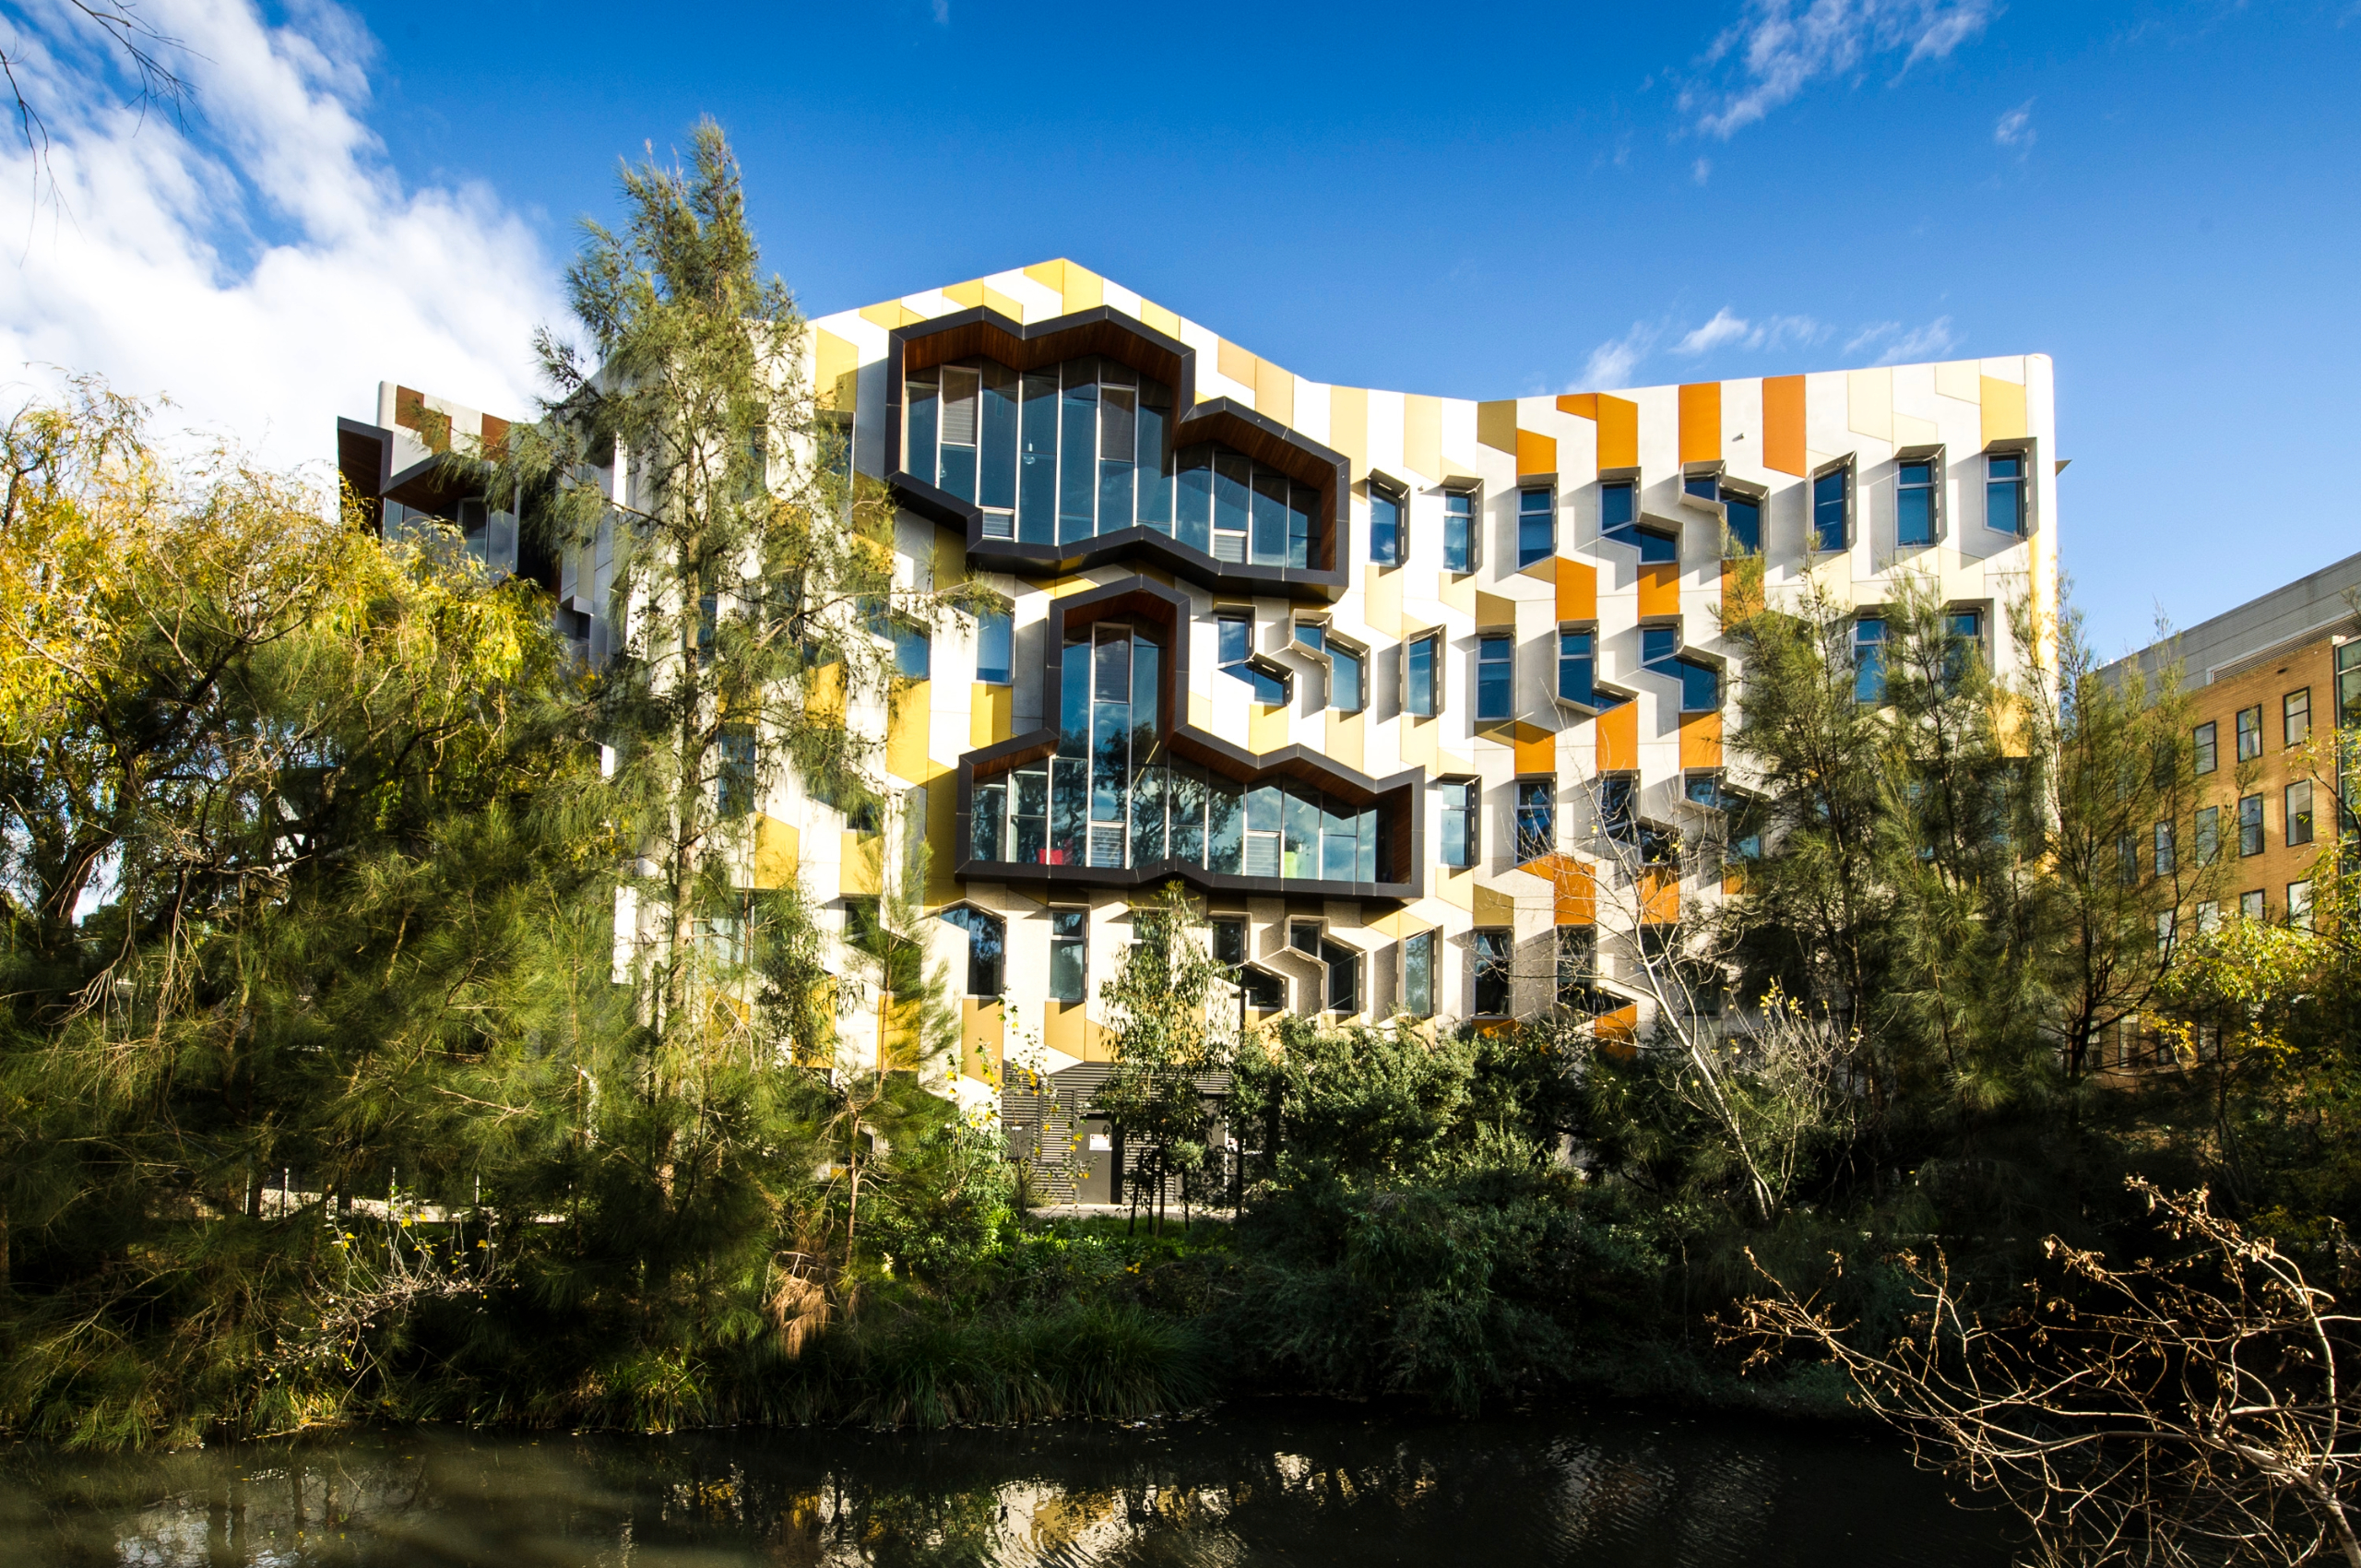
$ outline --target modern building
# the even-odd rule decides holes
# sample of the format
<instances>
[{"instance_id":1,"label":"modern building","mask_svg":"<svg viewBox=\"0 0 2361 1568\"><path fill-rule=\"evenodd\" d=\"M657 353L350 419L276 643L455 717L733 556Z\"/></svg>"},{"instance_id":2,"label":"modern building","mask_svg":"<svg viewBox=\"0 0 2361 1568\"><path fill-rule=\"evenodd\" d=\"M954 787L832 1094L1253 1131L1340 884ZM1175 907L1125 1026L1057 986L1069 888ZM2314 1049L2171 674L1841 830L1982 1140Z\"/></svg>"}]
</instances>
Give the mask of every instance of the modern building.
<instances>
[{"instance_id":1,"label":"modern building","mask_svg":"<svg viewBox=\"0 0 2361 1568\"><path fill-rule=\"evenodd\" d=\"M1624 1030L1643 1025L1643 1002L1596 932L1725 896L1719 863L1655 872L1636 909L1608 897L1596 848L1704 837L1726 796L1725 717L1745 672L1716 621L1731 552L1761 552L1773 604L1811 580L1857 616L1857 644L1873 662L1881 606L1905 574L1929 580L2000 670L2041 653L2014 644L2009 607L2055 605L2052 366L2041 354L1477 401L1312 381L1072 262L1057 260L816 318L808 339L822 406L850 427L855 468L889 486L908 582L980 578L1001 605L903 654L917 687L879 726L902 832L927 846L925 901L941 914L938 952L966 996L965 1088L987 1094L1019 1040L1054 1071L1087 1074L1109 1054L1097 990L1121 960L1133 906L1175 879L1202 898L1251 1008L1356 1020L1504 1018L1573 1004ZM766 802L755 878L794 876L825 909L876 894L881 854L851 824L787 784ZM394 505L449 506L405 480L437 420L483 417L388 386L374 427L348 424L346 469ZM519 564L544 574L594 650L604 616L598 564Z\"/></svg>"},{"instance_id":2,"label":"modern building","mask_svg":"<svg viewBox=\"0 0 2361 1568\"><path fill-rule=\"evenodd\" d=\"M2176 926L2209 929L2225 918L2308 920L2318 856L2335 841L2341 759L2334 736L2361 720L2361 555L2355 554L2130 655L2102 673L2118 681L2134 669L2152 683L2172 672L2193 707L2191 740L2197 790L2193 822L2182 826L2160 823L2141 853L2162 873L2177 853L2223 870L2205 896L2174 916Z\"/></svg>"}]
</instances>

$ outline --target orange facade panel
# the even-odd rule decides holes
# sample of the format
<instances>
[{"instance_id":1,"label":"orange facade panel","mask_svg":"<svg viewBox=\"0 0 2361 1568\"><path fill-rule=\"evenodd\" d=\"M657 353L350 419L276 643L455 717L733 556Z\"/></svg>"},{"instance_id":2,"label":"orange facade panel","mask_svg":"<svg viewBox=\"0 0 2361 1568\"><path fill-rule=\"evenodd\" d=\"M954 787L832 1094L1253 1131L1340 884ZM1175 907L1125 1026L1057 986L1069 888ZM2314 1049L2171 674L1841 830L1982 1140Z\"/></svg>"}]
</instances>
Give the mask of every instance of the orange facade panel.
<instances>
[{"instance_id":1,"label":"orange facade panel","mask_svg":"<svg viewBox=\"0 0 2361 1568\"><path fill-rule=\"evenodd\" d=\"M1637 403L1598 393L1596 422L1598 426L1597 466L1601 469L1636 468L1639 464L1638 408Z\"/></svg>"},{"instance_id":2,"label":"orange facade panel","mask_svg":"<svg viewBox=\"0 0 2361 1568\"><path fill-rule=\"evenodd\" d=\"M1598 417L1598 396L1594 393L1558 395L1555 404L1560 411L1566 414L1596 421Z\"/></svg>"},{"instance_id":3,"label":"orange facade panel","mask_svg":"<svg viewBox=\"0 0 2361 1568\"><path fill-rule=\"evenodd\" d=\"M1717 711L1685 716L1679 723L1680 759L1683 769L1720 769L1723 766L1723 715Z\"/></svg>"},{"instance_id":4,"label":"orange facade panel","mask_svg":"<svg viewBox=\"0 0 2361 1568\"><path fill-rule=\"evenodd\" d=\"M1515 445L1519 475L1547 475L1557 473L1558 443L1555 437L1518 428L1515 434Z\"/></svg>"},{"instance_id":5,"label":"orange facade panel","mask_svg":"<svg viewBox=\"0 0 2361 1568\"><path fill-rule=\"evenodd\" d=\"M1627 701L1602 713L1593 721L1596 738L1596 769L1600 772L1635 772L1639 766L1637 744L1637 703Z\"/></svg>"},{"instance_id":6,"label":"orange facade panel","mask_svg":"<svg viewBox=\"0 0 2361 1568\"><path fill-rule=\"evenodd\" d=\"M1597 615L1597 571L1592 564L1560 557L1556 563L1556 617L1560 622L1594 622Z\"/></svg>"},{"instance_id":7,"label":"orange facade panel","mask_svg":"<svg viewBox=\"0 0 2361 1568\"><path fill-rule=\"evenodd\" d=\"M1522 775L1554 774L1557 770L1556 734L1533 724L1521 721L1513 725L1513 737L1516 772Z\"/></svg>"},{"instance_id":8,"label":"orange facade panel","mask_svg":"<svg viewBox=\"0 0 2361 1568\"><path fill-rule=\"evenodd\" d=\"M1680 880L1678 871L1644 871L1641 875L1639 886L1641 897L1640 919L1647 924L1668 924L1677 921L1680 913Z\"/></svg>"},{"instance_id":9,"label":"orange facade panel","mask_svg":"<svg viewBox=\"0 0 2361 1568\"><path fill-rule=\"evenodd\" d=\"M1679 569L1676 563L1645 564L1639 568L1638 588L1638 614L1643 619L1678 616L1680 612Z\"/></svg>"},{"instance_id":10,"label":"orange facade panel","mask_svg":"<svg viewBox=\"0 0 2361 1568\"><path fill-rule=\"evenodd\" d=\"M1722 386L1718 383L1685 384L1679 388L1679 448L1681 463L1714 461L1722 457Z\"/></svg>"},{"instance_id":11,"label":"orange facade panel","mask_svg":"<svg viewBox=\"0 0 2361 1568\"><path fill-rule=\"evenodd\" d=\"M1806 377L1801 374L1763 378L1762 385L1763 425L1763 462L1767 469L1797 476L1806 475L1809 466L1806 443Z\"/></svg>"}]
</instances>

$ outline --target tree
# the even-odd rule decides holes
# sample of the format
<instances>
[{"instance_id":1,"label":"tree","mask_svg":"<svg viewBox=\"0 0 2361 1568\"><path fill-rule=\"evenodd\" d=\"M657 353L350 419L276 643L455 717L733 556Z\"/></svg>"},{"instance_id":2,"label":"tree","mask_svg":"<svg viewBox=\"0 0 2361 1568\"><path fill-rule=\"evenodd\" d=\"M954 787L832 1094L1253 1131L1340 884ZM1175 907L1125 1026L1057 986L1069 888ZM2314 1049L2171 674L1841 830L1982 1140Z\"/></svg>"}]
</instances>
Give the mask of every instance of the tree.
<instances>
[{"instance_id":1,"label":"tree","mask_svg":"<svg viewBox=\"0 0 2361 1568\"><path fill-rule=\"evenodd\" d=\"M1168 884L1155 903L1133 909L1133 943L1118 973L1101 985L1101 995L1109 1011L1114 1065L1092 1103L1120 1135L1134 1224L1144 1197L1148 1198L1160 1231L1169 1188L1177 1185L1184 1208L1219 1188L1221 1171L1209 1161L1208 1113L1198 1080L1221 1065L1228 1052L1209 1017L1208 1002L1214 980L1226 970L1213 960L1201 935L1203 925L1179 884Z\"/></svg>"},{"instance_id":2,"label":"tree","mask_svg":"<svg viewBox=\"0 0 2361 1568\"><path fill-rule=\"evenodd\" d=\"M2043 758L2054 804L2044 825L2042 871L2038 894L2042 981L2052 1002L2045 1027L2069 1087L2081 1085L2102 1064L2100 1042L2110 1031L2149 1011L2177 956L2175 913L2217 885L2224 868L2199 837L2189 701L2180 690L2178 664L2169 662L2151 677L2134 663L2111 681L2087 643L2080 612L2069 605L2050 630L2057 669L2029 665L2016 706L2034 753ZM2040 634L2027 618L2020 637Z\"/></svg>"},{"instance_id":3,"label":"tree","mask_svg":"<svg viewBox=\"0 0 2361 1568\"><path fill-rule=\"evenodd\" d=\"M2130 1182L2181 1254L2122 1266L2052 1237L2046 1243L2053 1277L2027 1285L2023 1305L1987 1314L1953 1281L1942 1257L1896 1259L1914 1301L1907 1332L1887 1346L1865 1342L1821 1303L1767 1275L1770 1292L1744 1304L1735 1327L1765 1342L1762 1355L1794 1344L1818 1350L1848 1374L1857 1402L1904 1431L1921 1456L2016 1511L2032 1528L2042 1560L2063 1563L2303 1562L2331 1553L2361 1565L2361 1524L2349 1495L2361 1461L2355 1424L2361 1407L2348 1378L2355 1320L2274 1244L2213 1213L2203 1189L2173 1195L2136 1177Z\"/></svg>"}]
</instances>

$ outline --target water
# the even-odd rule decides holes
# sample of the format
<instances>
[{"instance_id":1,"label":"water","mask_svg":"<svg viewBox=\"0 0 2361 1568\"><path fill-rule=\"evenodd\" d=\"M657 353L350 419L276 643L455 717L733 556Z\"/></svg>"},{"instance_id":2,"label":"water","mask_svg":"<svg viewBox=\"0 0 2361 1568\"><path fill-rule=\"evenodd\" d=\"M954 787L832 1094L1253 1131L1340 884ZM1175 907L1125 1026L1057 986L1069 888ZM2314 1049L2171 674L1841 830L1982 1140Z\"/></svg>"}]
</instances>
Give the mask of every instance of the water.
<instances>
[{"instance_id":1,"label":"water","mask_svg":"<svg viewBox=\"0 0 2361 1568\"><path fill-rule=\"evenodd\" d=\"M0 1458L0 1562L9 1564L274 1565L328 1564L642 1565L1139 1565L1600 1564L1600 1568L1999 1568L2010 1557L1998 1518L1952 1507L1940 1485L1874 1435L1603 1408L1460 1423L1377 1416L1348 1407L1246 1403L1203 1420L1134 1426L1089 1425L908 1437L837 1431L714 1433L641 1439L398 1431L160 1455L102 1459L20 1450Z\"/></svg>"}]
</instances>

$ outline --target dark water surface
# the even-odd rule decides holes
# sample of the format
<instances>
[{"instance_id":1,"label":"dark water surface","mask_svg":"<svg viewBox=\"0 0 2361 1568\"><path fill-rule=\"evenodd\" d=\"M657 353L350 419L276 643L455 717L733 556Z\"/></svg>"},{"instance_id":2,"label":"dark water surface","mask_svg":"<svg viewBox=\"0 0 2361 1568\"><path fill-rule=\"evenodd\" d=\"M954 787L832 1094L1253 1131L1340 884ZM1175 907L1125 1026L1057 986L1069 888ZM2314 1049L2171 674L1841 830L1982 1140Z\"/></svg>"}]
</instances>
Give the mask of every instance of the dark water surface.
<instances>
[{"instance_id":1,"label":"dark water surface","mask_svg":"<svg viewBox=\"0 0 2361 1568\"><path fill-rule=\"evenodd\" d=\"M0 1564L481 1564L510 1568L547 1565L830 1564L1568 1564L1662 1568L2001 1565L2010 1556L1995 1516L1958 1510L1886 1440L1803 1427L1595 1408L1458 1424L1374 1415L1353 1408L1246 1403L1201 1420L1140 1426L1090 1425L900 1437L838 1431L704 1433L663 1438L521 1436L409 1430L110 1460L21 1449L0 1456Z\"/></svg>"}]
</instances>

